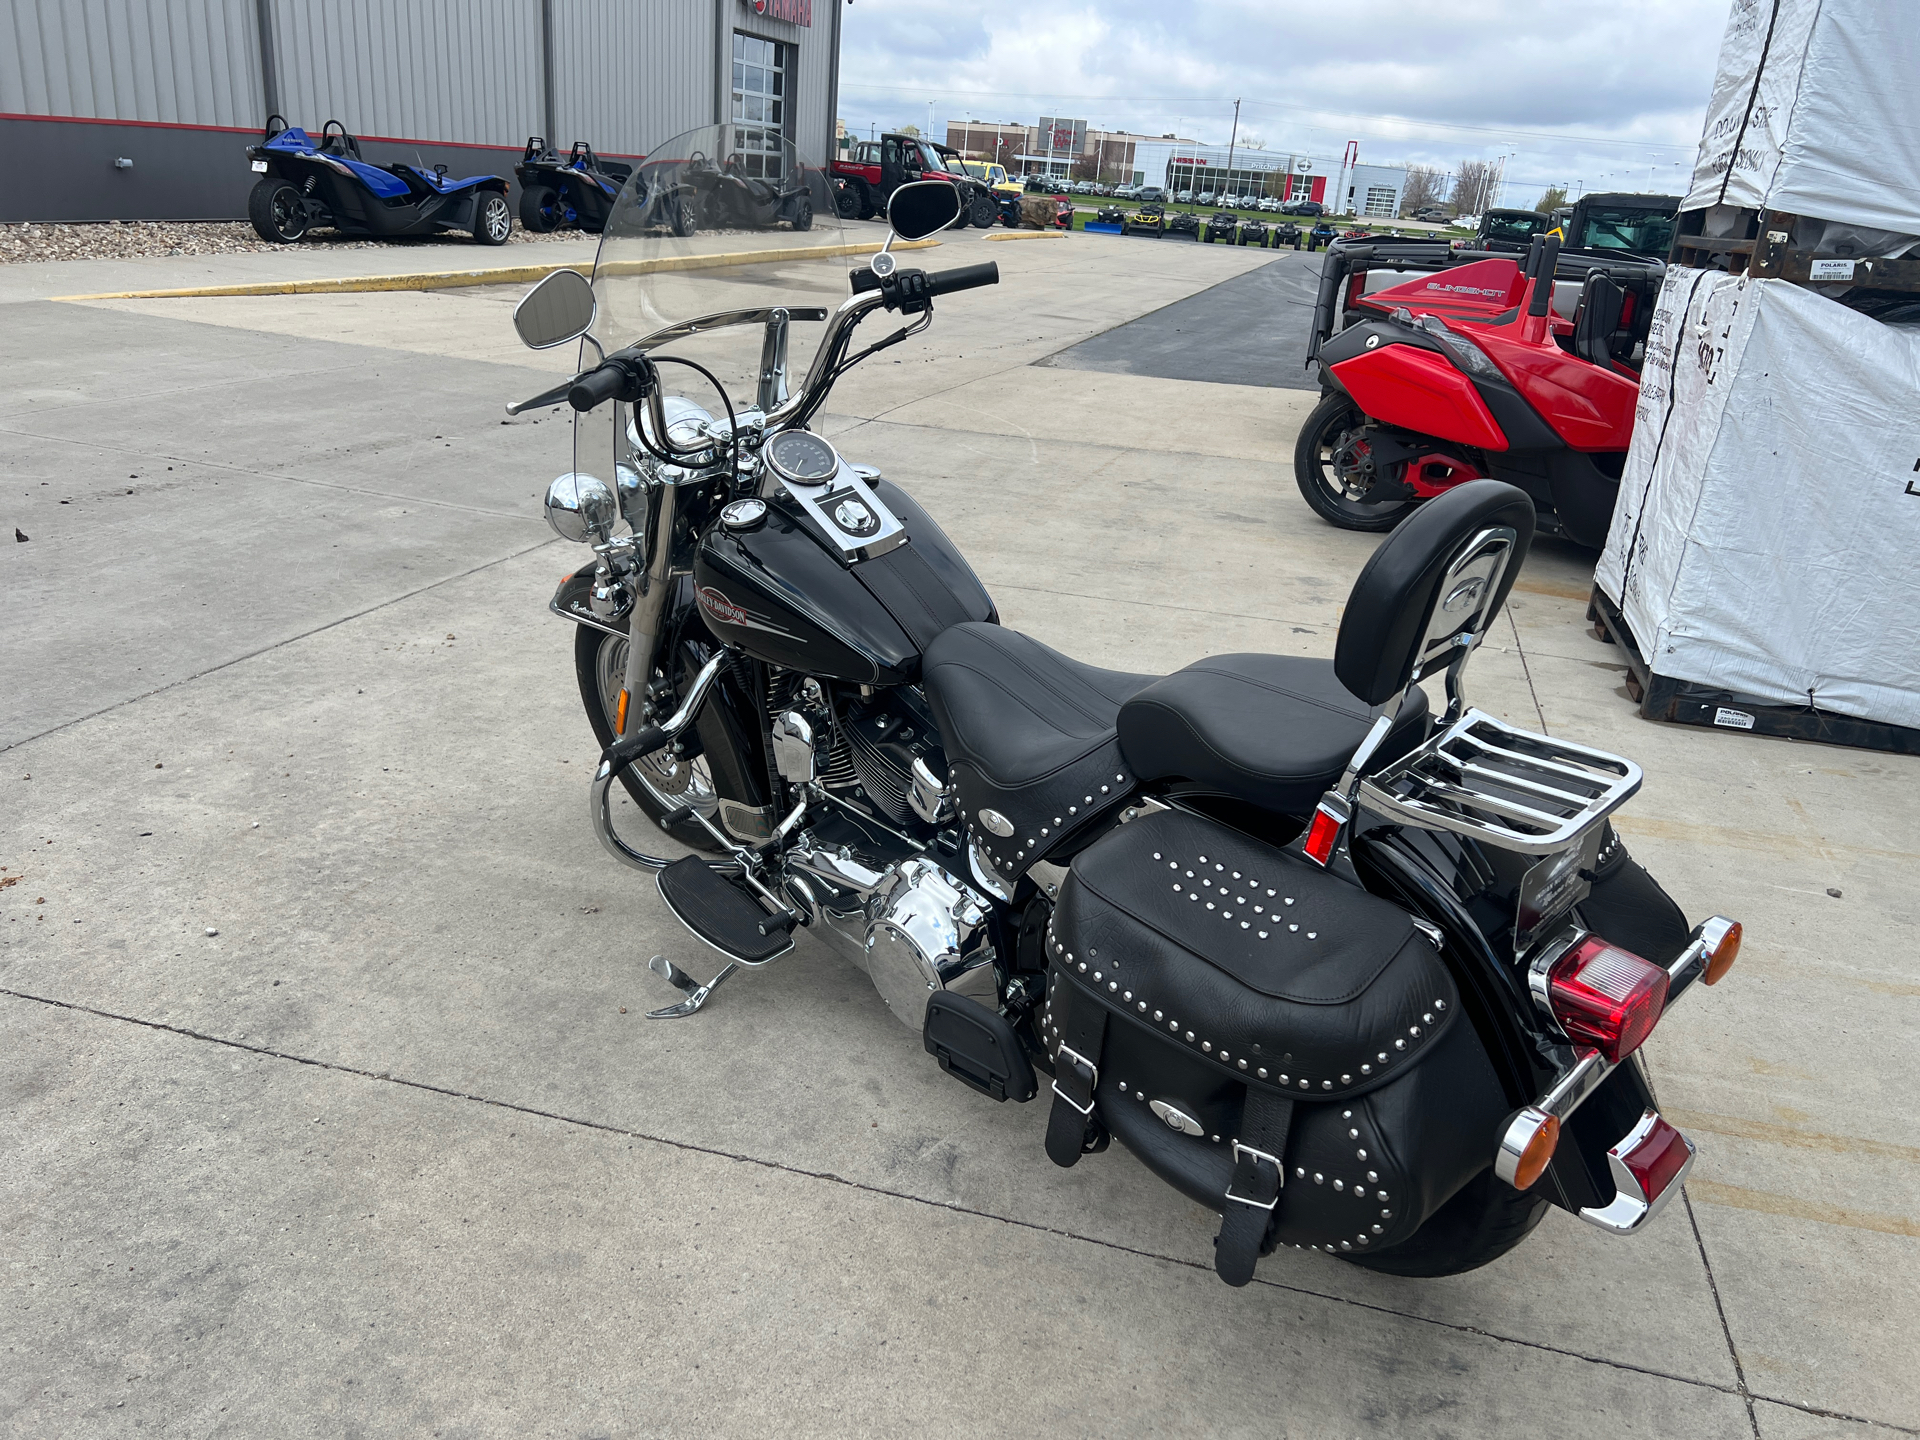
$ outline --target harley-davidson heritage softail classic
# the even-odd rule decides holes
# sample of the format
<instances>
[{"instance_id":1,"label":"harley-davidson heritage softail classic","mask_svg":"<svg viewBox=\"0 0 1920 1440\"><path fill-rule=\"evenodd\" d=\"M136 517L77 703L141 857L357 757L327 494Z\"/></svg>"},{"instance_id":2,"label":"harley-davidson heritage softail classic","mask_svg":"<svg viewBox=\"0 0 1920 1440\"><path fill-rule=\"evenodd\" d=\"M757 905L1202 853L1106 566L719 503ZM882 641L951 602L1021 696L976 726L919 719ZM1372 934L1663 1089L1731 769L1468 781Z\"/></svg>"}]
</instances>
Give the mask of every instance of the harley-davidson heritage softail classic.
<instances>
[{"instance_id":1,"label":"harley-davidson heritage softail classic","mask_svg":"<svg viewBox=\"0 0 1920 1440\"><path fill-rule=\"evenodd\" d=\"M787 181L817 187L814 232L785 232L795 259L770 271L802 304L767 305L764 280L688 267L693 250L634 197L681 181L642 164L610 216L591 284L564 270L534 288L515 314L523 339L539 347L584 337L580 374L514 410L566 401L575 409L575 468L550 486L545 511L560 535L592 545L593 561L562 581L551 608L574 623L581 696L603 755L591 785L591 822L612 857L651 875L672 914L727 961L704 985L661 956L652 967L686 997L655 1016L692 1016L730 975L779 961L802 931L843 946L945 1072L995 1101L1034 1099L1049 1074L1047 1154L1066 1167L1118 1139L1159 1176L1222 1216L1215 1268L1236 1286L1277 1246L1308 1248L1404 1276L1454 1274L1505 1254L1555 1205L1617 1235L1640 1230L1681 1187L1695 1147L1659 1114L1638 1050L1676 999L1734 963L1741 927L1719 916L1695 927L1626 851L1608 819L1642 784L1630 760L1510 726L1466 704L1463 673L1528 554L1535 512L1521 490L1486 479L1425 504L1379 547L1354 584L1331 661L1256 654L1212 656L1166 677L1097 670L998 624L994 604L952 542L902 487L841 455L809 426L852 364L929 327L936 299L999 279L992 263L926 273L885 249L851 273L809 250L837 244L823 178L775 137L697 134L657 148L656 156L728 153L751 141ZM931 235L956 218L953 186L903 185L891 199L889 243ZM654 857L614 829L615 784L689 854ZM799 388L786 385L792 328L825 325ZM719 392L713 412L667 393L667 375L698 374ZM882 309L908 324L855 351L857 326ZM715 369L757 376L752 404L735 403ZM754 350L693 363L684 346L727 341ZM752 305L700 314L688 305L733 295Z\"/></svg>"}]
</instances>

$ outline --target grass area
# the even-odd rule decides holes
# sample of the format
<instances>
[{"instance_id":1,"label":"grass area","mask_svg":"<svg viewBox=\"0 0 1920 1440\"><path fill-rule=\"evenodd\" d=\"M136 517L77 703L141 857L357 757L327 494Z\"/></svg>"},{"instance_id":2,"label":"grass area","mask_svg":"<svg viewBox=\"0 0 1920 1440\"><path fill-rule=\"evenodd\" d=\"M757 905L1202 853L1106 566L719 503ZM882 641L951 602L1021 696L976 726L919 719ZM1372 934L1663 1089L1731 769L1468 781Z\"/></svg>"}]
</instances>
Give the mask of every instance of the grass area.
<instances>
[{"instance_id":1,"label":"grass area","mask_svg":"<svg viewBox=\"0 0 1920 1440\"><path fill-rule=\"evenodd\" d=\"M1341 234L1350 229L1365 229L1372 233L1398 233L1410 238L1430 237L1449 238L1471 235L1473 231L1454 226L1430 228L1415 222L1284 215L1241 210L1235 212L1245 218L1258 218L1270 226L1293 222L1305 231L1324 218ZM1127 210L1137 208L1141 202L1125 199L1076 195L1063 196L1075 205L1074 229L1082 229L1099 209L1111 207ZM1222 207L1181 204L1170 201L1163 206L1168 213L1185 212L1201 217L1202 224Z\"/></svg>"}]
</instances>

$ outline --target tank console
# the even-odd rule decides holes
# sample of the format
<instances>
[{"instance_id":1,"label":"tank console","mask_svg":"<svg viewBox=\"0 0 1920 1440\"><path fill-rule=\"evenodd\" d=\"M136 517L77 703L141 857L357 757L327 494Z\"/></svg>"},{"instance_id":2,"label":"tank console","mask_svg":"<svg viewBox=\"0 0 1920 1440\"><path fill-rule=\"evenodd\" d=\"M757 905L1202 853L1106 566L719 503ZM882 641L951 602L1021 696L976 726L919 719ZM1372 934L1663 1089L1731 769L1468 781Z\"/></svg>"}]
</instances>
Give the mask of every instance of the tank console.
<instances>
[{"instance_id":1,"label":"tank console","mask_svg":"<svg viewBox=\"0 0 1920 1440\"><path fill-rule=\"evenodd\" d=\"M768 438L761 453L767 469L786 493L811 518L847 564L874 558L907 543L909 538L904 526L879 498L866 478L845 462L830 443L811 432L788 429Z\"/></svg>"}]
</instances>

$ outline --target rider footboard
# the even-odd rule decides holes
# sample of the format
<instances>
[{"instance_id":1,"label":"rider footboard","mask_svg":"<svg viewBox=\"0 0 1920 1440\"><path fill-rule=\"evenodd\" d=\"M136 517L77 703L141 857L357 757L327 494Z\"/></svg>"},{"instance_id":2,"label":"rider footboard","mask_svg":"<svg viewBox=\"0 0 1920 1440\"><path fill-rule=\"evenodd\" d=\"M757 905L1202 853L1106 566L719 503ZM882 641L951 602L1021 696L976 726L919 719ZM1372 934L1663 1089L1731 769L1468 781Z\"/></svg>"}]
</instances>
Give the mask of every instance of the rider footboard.
<instances>
[{"instance_id":1,"label":"rider footboard","mask_svg":"<svg viewBox=\"0 0 1920 1440\"><path fill-rule=\"evenodd\" d=\"M1044 1028L1057 1075L1048 1153L1065 1165L1098 1141L1101 1124L1189 1198L1224 1213L1219 1253L1222 1277L1243 1284L1255 1255L1283 1243L1335 1252L1386 1248L1406 1239L1487 1162L1487 1140L1508 1106L1433 941L1399 908L1299 859L1207 819L1172 810L1132 820L1075 857L1047 939L1050 973Z\"/></svg>"}]
</instances>

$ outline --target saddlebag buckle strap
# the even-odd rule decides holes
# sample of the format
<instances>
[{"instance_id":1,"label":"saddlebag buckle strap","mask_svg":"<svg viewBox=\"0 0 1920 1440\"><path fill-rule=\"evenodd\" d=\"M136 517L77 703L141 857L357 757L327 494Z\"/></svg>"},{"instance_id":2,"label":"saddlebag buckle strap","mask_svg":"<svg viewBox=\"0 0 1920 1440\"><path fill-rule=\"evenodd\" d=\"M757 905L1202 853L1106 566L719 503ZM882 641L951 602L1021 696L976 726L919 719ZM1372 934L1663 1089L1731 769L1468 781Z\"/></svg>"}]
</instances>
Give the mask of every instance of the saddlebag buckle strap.
<instances>
[{"instance_id":1,"label":"saddlebag buckle strap","mask_svg":"<svg viewBox=\"0 0 1920 1440\"><path fill-rule=\"evenodd\" d=\"M1276 1208L1281 1191L1284 1187L1284 1170L1278 1157L1236 1141L1232 1145L1236 1168L1224 1196L1226 1200L1270 1212ZM1268 1184L1266 1170L1262 1168L1262 1162L1272 1167L1273 1182ZM1237 1186L1255 1191L1256 1195L1235 1194ZM1265 1195L1271 1190L1269 1198L1256 1198L1257 1195Z\"/></svg>"},{"instance_id":2,"label":"saddlebag buckle strap","mask_svg":"<svg viewBox=\"0 0 1920 1440\"><path fill-rule=\"evenodd\" d=\"M1237 1287L1250 1283L1284 1186L1284 1157L1295 1101L1257 1086L1248 1090L1241 1120L1242 1135L1233 1142L1234 1170L1223 1197L1222 1222L1216 1242L1215 1270L1223 1281Z\"/></svg>"},{"instance_id":3,"label":"saddlebag buckle strap","mask_svg":"<svg viewBox=\"0 0 1920 1440\"><path fill-rule=\"evenodd\" d=\"M1098 1083L1098 1066L1064 1043L1059 1050L1056 1062L1056 1075L1051 1088L1054 1095L1084 1117L1092 1114L1094 1107L1094 1093ZM1062 1079L1068 1079L1085 1097L1084 1101L1060 1087Z\"/></svg>"}]
</instances>

